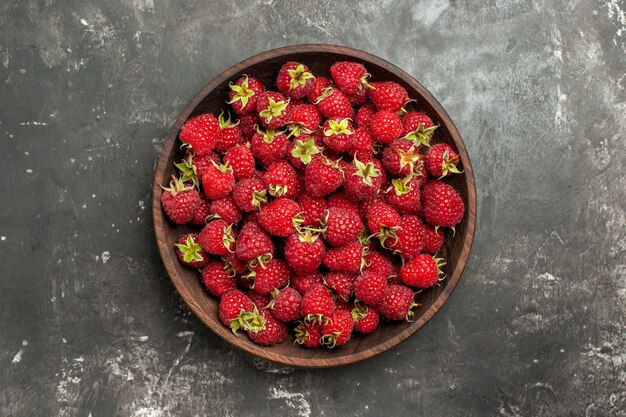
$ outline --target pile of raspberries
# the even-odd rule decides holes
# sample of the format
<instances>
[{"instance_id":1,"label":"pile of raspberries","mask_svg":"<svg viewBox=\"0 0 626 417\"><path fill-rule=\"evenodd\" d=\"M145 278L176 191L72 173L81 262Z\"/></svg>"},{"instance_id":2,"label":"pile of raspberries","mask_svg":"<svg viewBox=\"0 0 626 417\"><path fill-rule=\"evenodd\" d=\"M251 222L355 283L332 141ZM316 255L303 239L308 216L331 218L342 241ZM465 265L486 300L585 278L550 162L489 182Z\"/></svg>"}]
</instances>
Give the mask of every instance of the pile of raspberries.
<instances>
[{"instance_id":1,"label":"pile of raspberries","mask_svg":"<svg viewBox=\"0 0 626 417\"><path fill-rule=\"evenodd\" d=\"M187 152L176 166L179 172L163 190L161 202L166 215L177 225L190 223L201 228L200 232L181 235L174 247L182 265L200 270L204 286L219 300L219 320L234 332L244 331L254 343L267 346L284 342L292 329L296 341L307 348L343 346L355 331L366 335L376 329L381 317L387 320L410 320L416 307L415 294L442 281L444 260L436 256L444 241L444 228L453 228L464 218L464 202L455 189L441 179L459 172L459 155L449 144L433 142L437 126L425 113L404 109L416 105L402 86L394 81L373 81L363 64L355 62L335 62L330 68L331 79L314 75L305 64L289 61L280 68L275 83L278 91L271 91L258 79L245 75L231 83L227 102L239 119L234 123L228 115L202 114L188 120L178 134Z\"/></svg>"}]
</instances>

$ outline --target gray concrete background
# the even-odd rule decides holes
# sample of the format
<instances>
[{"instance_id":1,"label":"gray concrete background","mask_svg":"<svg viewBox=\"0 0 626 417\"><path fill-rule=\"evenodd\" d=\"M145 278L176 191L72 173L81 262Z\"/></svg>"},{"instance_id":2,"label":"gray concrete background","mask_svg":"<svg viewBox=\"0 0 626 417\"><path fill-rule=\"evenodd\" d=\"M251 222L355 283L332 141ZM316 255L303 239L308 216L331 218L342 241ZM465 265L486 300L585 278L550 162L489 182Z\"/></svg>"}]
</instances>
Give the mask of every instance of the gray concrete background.
<instances>
[{"instance_id":1,"label":"gray concrete background","mask_svg":"<svg viewBox=\"0 0 626 417\"><path fill-rule=\"evenodd\" d=\"M5 0L0 3L0 158L4 178L0 184L0 415L7 416L329 416L626 416L626 180L626 5L623 0L595 1L502 0L488 1L267 1L179 2L161 0L63 1ZM296 370L260 362L222 342L193 317L174 292L155 249L149 208L154 165L165 134L177 113L200 87L233 63L271 47L304 42L339 43L368 51L391 61L417 77L441 101L463 134L475 166L479 196L479 222L473 255L461 283L443 310L420 332L402 345L365 363L331 370Z\"/></svg>"}]
</instances>

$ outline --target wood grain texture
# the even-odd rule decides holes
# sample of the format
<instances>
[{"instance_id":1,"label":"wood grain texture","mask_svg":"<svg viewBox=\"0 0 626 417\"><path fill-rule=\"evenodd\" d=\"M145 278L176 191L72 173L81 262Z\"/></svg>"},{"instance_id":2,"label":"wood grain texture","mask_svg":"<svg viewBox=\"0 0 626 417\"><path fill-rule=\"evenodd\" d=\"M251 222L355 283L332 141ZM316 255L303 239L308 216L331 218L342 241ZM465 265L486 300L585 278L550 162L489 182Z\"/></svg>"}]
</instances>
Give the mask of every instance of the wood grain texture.
<instances>
[{"instance_id":1,"label":"wood grain texture","mask_svg":"<svg viewBox=\"0 0 626 417\"><path fill-rule=\"evenodd\" d=\"M418 81L402 70L390 63L367 53L346 47L322 44L297 45L271 50L249 58L229 68L201 89L180 114L166 137L156 170L153 191L153 213L155 233L159 250L166 269L175 287L194 313L219 336L230 343L250 353L272 361L294 366L309 367L326 367L343 365L363 360L393 347L420 329L441 308L456 286L466 265L472 246L476 220L476 192L472 167L465 145L456 127L440 104ZM466 204L466 215L458 226L454 237L448 236L442 254L447 262L447 278L438 286L425 291L415 298L424 306L416 311L415 322L383 323L375 333L365 336L355 336L347 345L335 350L319 349L311 350L292 345L292 340L270 347L262 347L253 343L244 335L235 336L218 321L216 312L218 301L205 291L197 272L182 267L178 261L173 248L176 238L188 229L173 225L165 216L160 206L161 184L165 184L174 171L173 163L180 155L177 139L179 130L187 119L206 112L218 113L224 106L229 83L245 73L258 77L267 85L272 85L279 66L289 60L301 61L310 67L314 73L327 76L329 66L337 60L354 60L364 63L372 75L372 80L391 80L400 83L417 102L417 108L429 115L440 126L435 135L435 142L448 142L457 149L461 157L463 173L452 177L449 181L461 194Z\"/></svg>"}]
</instances>

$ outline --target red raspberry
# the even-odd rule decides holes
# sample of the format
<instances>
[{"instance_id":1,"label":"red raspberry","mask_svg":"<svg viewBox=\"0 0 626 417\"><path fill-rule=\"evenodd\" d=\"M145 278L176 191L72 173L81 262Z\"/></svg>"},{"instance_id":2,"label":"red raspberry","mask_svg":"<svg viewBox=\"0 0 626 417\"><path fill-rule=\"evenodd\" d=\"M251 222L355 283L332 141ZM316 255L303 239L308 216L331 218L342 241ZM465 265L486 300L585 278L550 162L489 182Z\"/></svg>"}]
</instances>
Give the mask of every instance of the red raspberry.
<instances>
[{"instance_id":1,"label":"red raspberry","mask_svg":"<svg viewBox=\"0 0 626 417\"><path fill-rule=\"evenodd\" d=\"M173 177L168 188L162 187L163 191L161 197L161 203L164 210L168 217L176 224L184 224L192 220L202 201L198 192L191 186L184 183L180 180Z\"/></svg>"},{"instance_id":2,"label":"red raspberry","mask_svg":"<svg viewBox=\"0 0 626 417\"><path fill-rule=\"evenodd\" d=\"M366 272L357 277L354 283L354 287L355 297L368 305L375 305L380 302L385 295L388 285L386 276L381 275L370 272Z\"/></svg>"},{"instance_id":3,"label":"red raspberry","mask_svg":"<svg viewBox=\"0 0 626 417\"><path fill-rule=\"evenodd\" d=\"M371 103L366 103L360 107L356 114L355 119L356 126L359 128L369 128L371 120L373 116L376 112L376 107Z\"/></svg>"},{"instance_id":4,"label":"red raspberry","mask_svg":"<svg viewBox=\"0 0 626 417\"><path fill-rule=\"evenodd\" d=\"M289 142L287 153L287 156L292 165L297 169L304 170L307 164L309 164L315 155L320 154L321 150L313 137L302 132L297 138Z\"/></svg>"},{"instance_id":5,"label":"red raspberry","mask_svg":"<svg viewBox=\"0 0 626 417\"><path fill-rule=\"evenodd\" d=\"M392 186L386 191L386 200L389 205L401 214L417 214L421 209L421 205L419 183L414 177L407 177L402 179L396 179L392 180Z\"/></svg>"},{"instance_id":6,"label":"red raspberry","mask_svg":"<svg viewBox=\"0 0 626 417\"><path fill-rule=\"evenodd\" d=\"M331 317L335 309L335 305L328 289L322 284L313 284L307 289L303 296L300 307L302 315L308 323L318 323L326 321Z\"/></svg>"},{"instance_id":7,"label":"red raspberry","mask_svg":"<svg viewBox=\"0 0 626 417\"><path fill-rule=\"evenodd\" d=\"M242 134L247 138L251 138L256 132L255 126L259 124L260 122L259 118L257 113L253 112L243 115L241 115L239 119L239 124Z\"/></svg>"},{"instance_id":8,"label":"red raspberry","mask_svg":"<svg viewBox=\"0 0 626 417\"><path fill-rule=\"evenodd\" d=\"M426 164L429 171L434 177L442 178L453 173L460 173L460 172L457 166L460 161L459 155L450 145L443 143L432 145L426 157Z\"/></svg>"},{"instance_id":9,"label":"red raspberry","mask_svg":"<svg viewBox=\"0 0 626 417\"><path fill-rule=\"evenodd\" d=\"M284 253L286 261L296 274L305 274L315 271L322 263L326 249L324 244L317 234L306 233L304 234L293 234L287 238L284 249Z\"/></svg>"},{"instance_id":10,"label":"red raspberry","mask_svg":"<svg viewBox=\"0 0 626 417\"><path fill-rule=\"evenodd\" d=\"M401 218L399 214L394 209L388 205L383 203L375 203L370 206L367 216L367 224L369 229L372 234L379 238L383 247L387 247L385 241L390 240L393 242L396 236L396 231L400 228Z\"/></svg>"},{"instance_id":11,"label":"red raspberry","mask_svg":"<svg viewBox=\"0 0 626 417\"><path fill-rule=\"evenodd\" d=\"M301 208L302 226L318 226L322 223L322 219L326 211L327 202L325 198L321 197L315 197L308 193L302 193L299 197L297 201Z\"/></svg>"},{"instance_id":12,"label":"red raspberry","mask_svg":"<svg viewBox=\"0 0 626 417\"><path fill-rule=\"evenodd\" d=\"M210 204L209 213L224 220L229 223L236 224L240 222L242 218L242 212L237 206L232 198L229 196L225 198L218 200L213 200Z\"/></svg>"},{"instance_id":13,"label":"red raspberry","mask_svg":"<svg viewBox=\"0 0 626 417\"><path fill-rule=\"evenodd\" d=\"M185 266L196 269L205 265L209 260L209 254L205 252L197 242L198 235L194 233L191 233L180 236L175 245L176 254L180 262Z\"/></svg>"},{"instance_id":14,"label":"red raspberry","mask_svg":"<svg viewBox=\"0 0 626 417\"><path fill-rule=\"evenodd\" d=\"M280 92L286 96L296 99L304 97L312 90L315 78L307 66L297 62L286 62L280 69L277 77L276 84Z\"/></svg>"},{"instance_id":15,"label":"red raspberry","mask_svg":"<svg viewBox=\"0 0 626 417\"><path fill-rule=\"evenodd\" d=\"M360 106L366 103L369 99L369 98L365 89L361 89L355 94L349 95L347 96L352 106Z\"/></svg>"},{"instance_id":16,"label":"red raspberry","mask_svg":"<svg viewBox=\"0 0 626 417\"><path fill-rule=\"evenodd\" d=\"M235 248L236 231L233 230L232 225L223 220L220 219L212 221L205 226L198 236L198 242L203 249L209 253L214 255L223 256L227 255L229 252L233 252Z\"/></svg>"},{"instance_id":17,"label":"red raspberry","mask_svg":"<svg viewBox=\"0 0 626 417\"><path fill-rule=\"evenodd\" d=\"M363 90L363 86L367 84L367 80L369 76L365 67L361 63L346 61L341 61L333 64L330 68L330 73L337 86L344 94L348 95L357 94L358 92Z\"/></svg>"},{"instance_id":18,"label":"red raspberry","mask_svg":"<svg viewBox=\"0 0 626 417\"><path fill-rule=\"evenodd\" d=\"M379 321L379 313L375 308L366 306L361 304L357 304L351 311L353 318L355 322L354 326L354 330L360 333L364 334L368 334L374 331L378 327Z\"/></svg>"},{"instance_id":19,"label":"red raspberry","mask_svg":"<svg viewBox=\"0 0 626 417\"><path fill-rule=\"evenodd\" d=\"M254 222L248 222L242 229L236 241L236 253L238 258L243 261L250 261L263 255L274 255L274 246L270 237Z\"/></svg>"},{"instance_id":20,"label":"red raspberry","mask_svg":"<svg viewBox=\"0 0 626 417\"><path fill-rule=\"evenodd\" d=\"M408 93L402 86L395 82L389 81L383 81L381 82L374 82L370 84L371 88L367 90L368 94L378 111L386 110L396 112L400 110L408 100Z\"/></svg>"},{"instance_id":21,"label":"red raspberry","mask_svg":"<svg viewBox=\"0 0 626 417\"><path fill-rule=\"evenodd\" d=\"M379 252L376 251L369 253L365 256L365 271L368 272L381 275L388 277L394 274L394 272L397 272L391 260Z\"/></svg>"},{"instance_id":22,"label":"red raspberry","mask_svg":"<svg viewBox=\"0 0 626 417\"><path fill-rule=\"evenodd\" d=\"M284 324L277 320L267 311L263 310L261 313L263 323L263 327L257 331L249 331L248 334L249 338L255 343L264 346L269 346L281 343L287 339L288 335L288 329Z\"/></svg>"},{"instance_id":23,"label":"red raspberry","mask_svg":"<svg viewBox=\"0 0 626 417\"><path fill-rule=\"evenodd\" d=\"M305 347L310 348L315 348L321 346L320 342L321 334L321 324L308 324L304 322L299 322L297 326L294 328L295 336L295 342L300 344Z\"/></svg>"},{"instance_id":24,"label":"red raspberry","mask_svg":"<svg viewBox=\"0 0 626 417\"><path fill-rule=\"evenodd\" d=\"M222 257L224 264L225 268L233 274L233 275L238 274L242 274L247 271L247 266L245 262L241 260L237 257L236 253L229 253Z\"/></svg>"},{"instance_id":25,"label":"red raspberry","mask_svg":"<svg viewBox=\"0 0 626 417\"><path fill-rule=\"evenodd\" d=\"M322 197L337 190L344 183L343 173L338 164L318 155L307 166L304 179L306 191L312 195L318 197Z\"/></svg>"},{"instance_id":26,"label":"red raspberry","mask_svg":"<svg viewBox=\"0 0 626 417\"><path fill-rule=\"evenodd\" d=\"M262 328L263 324L262 320L256 311L255 305L245 294L238 290L234 289L224 293L221 298L218 309L220 321L226 326L230 328L235 333L240 329L247 331L254 330L258 330Z\"/></svg>"},{"instance_id":27,"label":"red raspberry","mask_svg":"<svg viewBox=\"0 0 626 417\"><path fill-rule=\"evenodd\" d=\"M224 162L228 164L232 169L234 178L238 180L252 177L255 169L255 162L254 157L250 149L244 145L236 145L228 150L224 156Z\"/></svg>"},{"instance_id":28,"label":"red raspberry","mask_svg":"<svg viewBox=\"0 0 626 417\"><path fill-rule=\"evenodd\" d=\"M242 134L241 129L237 124L233 124L229 114L227 119L225 119L223 113L218 117L218 119L220 126L220 131L218 139L215 146L215 150L218 152L223 153L232 147L242 142L243 138Z\"/></svg>"},{"instance_id":29,"label":"red raspberry","mask_svg":"<svg viewBox=\"0 0 626 417\"><path fill-rule=\"evenodd\" d=\"M316 77L314 81L313 86L311 90L308 95L308 98L311 103L315 103L317 99L321 97L324 91L325 90L332 85L331 81L327 78L323 77Z\"/></svg>"},{"instance_id":30,"label":"red raspberry","mask_svg":"<svg viewBox=\"0 0 626 417\"><path fill-rule=\"evenodd\" d=\"M302 318L300 311L300 305L302 297L298 291L290 287L286 287L272 293L273 298L269 305L271 313L275 318L283 322L290 322L298 320Z\"/></svg>"},{"instance_id":31,"label":"red raspberry","mask_svg":"<svg viewBox=\"0 0 626 417\"><path fill-rule=\"evenodd\" d=\"M336 152L341 152L346 151L352 147L355 132L351 122L349 119L345 118L334 117L327 120L326 121L323 126L324 137L323 138L324 142L328 148Z\"/></svg>"},{"instance_id":32,"label":"red raspberry","mask_svg":"<svg viewBox=\"0 0 626 417\"><path fill-rule=\"evenodd\" d=\"M269 166L272 162L286 158L287 149L288 145L287 136L283 133L268 129L264 131L259 130L253 137L251 141L251 150L255 158L261 165L265 167Z\"/></svg>"},{"instance_id":33,"label":"red raspberry","mask_svg":"<svg viewBox=\"0 0 626 417\"><path fill-rule=\"evenodd\" d=\"M210 207L211 201L202 196L201 195L201 202L196 211L193 218L191 219L191 223L197 226L205 226L208 216L212 213L210 211Z\"/></svg>"},{"instance_id":34,"label":"red raspberry","mask_svg":"<svg viewBox=\"0 0 626 417\"><path fill-rule=\"evenodd\" d=\"M351 274L342 272L330 271L324 278L324 282L327 286L335 291L339 297L346 301L349 300L353 292L353 284L356 277L354 274Z\"/></svg>"},{"instance_id":35,"label":"red raspberry","mask_svg":"<svg viewBox=\"0 0 626 417\"><path fill-rule=\"evenodd\" d=\"M239 114L247 114L255 111L259 95L265 91L265 88L261 82L257 79L245 75L233 83L230 84L229 100L227 103L231 104L235 112Z\"/></svg>"},{"instance_id":36,"label":"red raspberry","mask_svg":"<svg viewBox=\"0 0 626 417\"><path fill-rule=\"evenodd\" d=\"M249 266L250 272L242 277L253 282L251 289L261 294L270 294L273 290L282 288L289 284L289 282L291 275L291 271L285 262L279 259L272 259L265 263L259 262Z\"/></svg>"},{"instance_id":37,"label":"red raspberry","mask_svg":"<svg viewBox=\"0 0 626 417\"><path fill-rule=\"evenodd\" d=\"M335 271L351 273L359 273L364 265L364 260L363 258L365 250L360 242L354 242L339 248L332 248L327 250L324 259L324 265L329 269Z\"/></svg>"},{"instance_id":38,"label":"red raspberry","mask_svg":"<svg viewBox=\"0 0 626 417\"><path fill-rule=\"evenodd\" d=\"M416 256L404 265L400 270L400 277L405 284L410 286L425 289L433 286L438 282L442 273L440 267L446 264L445 263L442 258L434 258L426 254L421 254Z\"/></svg>"},{"instance_id":39,"label":"red raspberry","mask_svg":"<svg viewBox=\"0 0 626 417\"><path fill-rule=\"evenodd\" d=\"M351 149L349 151L353 157L363 161L369 160L372 158L374 149L374 141L370 133L369 129L365 128L356 128Z\"/></svg>"},{"instance_id":40,"label":"red raspberry","mask_svg":"<svg viewBox=\"0 0 626 417\"><path fill-rule=\"evenodd\" d=\"M452 227L459 223L463 218L465 209L463 200L453 187L439 181L431 181L424 186L422 193L422 197L423 212L427 222L436 225L446 227Z\"/></svg>"},{"instance_id":41,"label":"red raspberry","mask_svg":"<svg viewBox=\"0 0 626 417\"><path fill-rule=\"evenodd\" d=\"M416 216L408 215L402 217L400 224L400 229L395 232L396 236L396 239L390 241L389 246L394 252L402 254L405 260L409 260L419 255L423 248L424 244L424 233L421 219Z\"/></svg>"},{"instance_id":42,"label":"red raspberry","mask_svg":"<svg viewBox=\"0 0 626 417\"><path fill-rule=\"evenodd\" d=\"M403 285L390 285L381 301L376 307L380 315L390 320L410 320L413 315L412 308L420 305L413 302L414 292L409 288Z\"/></svg>"},{"instance_id":43,"label":"red raspberry","mask_svg":"<svg viewBox=\"0 0 626 417\"><path fill-rule=\"evenodd\" d=\"M274 236L286 237L296 232L296 225L298 222L298 214L301 210L300 206L295 201L285 198L279 198L262 209L259 215L259 224L269 233Z\"/></svg>"},{"instance_id":44,"label":"red raspberry","mask_svg":"<svg viewBox=\"0 0 626 417\"><path fill-rule=\"evenodd\" d=\"M213 296L220 298L228 291L236 289L237 283L234 273L229 272L222 262L212 261L207 264L202 270L202 279L205 286Z\"/></svg>"},{"instance_id":45,"label":"red raspberry","mask_svg":"<svg viewBox=\"0 0 626 417\"><path fill-rule=\"evenodd\" d=\"M291 284L302 296L310 286L316 284L320 284L323 282L323 278L322 274L318 271L314 271L314 272L302 275L296 275L291 279Z\"/></svg>"},{"instance_id":46,"label":"red raspberry","mask_svg":"<svg viewBox=\"0 0 626 417\"><path fill-rule=\"evenodd\" d=\"M187 121L180 130L179 137L181 141L193 149L195 155L200 156L204 156L214 149L218 140L220 129L220 125L218 120L213 114L202 114Z\"/></svg>"},{"instance_id":47,"label":"red raspberry","mask_svg":"<svg viewBox=\"0 0 626 417\"><path fill-rule=\"evenodd\" d=\"M321 341L322 345L332 348L343 345L350 340L354 325L354 321L351 312L347 310L337 310L330 316L330 320L326 323L322 325L322 334Z\"/></svg>"},{"instance_id":48,"label":"red raspberry","mask_svg":"<svg viewBox=\"0 0 626 417\"><path fill-rule=\"evenodd\" d=\"M353 210L345 210L340 208L332 207L327 210L326 225L324 236L327 242L331 245L337 247L343 246L356 240L363 230L363 224L357 211Z\"/></svg>"},{"instance_id":49,"label":"red raspberry","mask_svg":"<svg viewBox=\"0 0 626 417\"><path fill-rule=\"evenodd\" d=\"M260 95L257 104L256 110L259 115L261 123L267 128L274 130L286 125L290 117L290 109L289 99L285 98L282 94L276 92L266 91Z\"/></svg>"},{"instance_id":50,"label":"red raspberry","mask_svg":"<svg viewBox=\"0 0 626 417\"><path fill-rule=\"evenodd\" d=\"M339 90L328 86L316 100L314 103L321 115L327 118L332 118L337 117L342 118L352 118L354 113L352 106L348 98Z\"/></svg>"},{"instance_id":51,"label":"red raspberry","mask_svg":"<svg viewBox=\"0 0 626 417\"><path fill-rule=\"evenodd\" d=\"M382 157L382 161L385 168L392 174L404 176L411 174L418 165L420 164L421 156L417 145L410 141L403 139L398 139L384 149Z\"/></svg>"},{"instance_id":52,"label":"red raspberry","mask_svg":"<svg viewBox=\"0 0 626 417\"><path fill-rule=\"evenodd\" d=\"M261 294L253 290L249 290L246 294L259 310L267 308L270 303L271 298L269 294ZM251 282L244 279L242 279L247 282Z\"/></svg>"},{"instance_id":53,"label":"red raspberry","mask_svg":"<svg viewBox=\"0 0 626 417\"><path fill-rule=\"evenodd\" d=\"M406 139L414 142L415 144L420 145L430 146L430 140L434 131L437 129L438 125L434 126L432 119L423 113L417 112L408 112L402 120L404 129L402 135Z\"/></svg>"},{"instance_id":54,"label":"red raspberry","mask_svg":"<svg viewBox=\"0 0 626 417\"><path fill-rule=\"evenodd\" d=\"M364 222L367 222L367 214L371 205L378 202L385 203L386 201L383 194L375 194L365 198L359 205L359 214L361 218Z\"/></svg>"},{"instance_id":55,"label":"red raspberry","mask_svg":"<svg viewBox=\"0 0 626 417\"><path fill-rule=\"evenodd\" d=\"M429 253L434 254L439 252L444 240L444 235L441 229L436 230L434 226L427 224L423 224L424 240L424 244L423 251Z\"/></svg>"},{"instance_id":56,"label":"red raspberry","mask_svg":"<svg viewBox=\"0 0 626 417\"><path fill-rule=\"evenodd\" d=\"M357 201L361 201L374 194L378 193L386 178L382 164L378 159L373 159L363 162L355 158L353 162L347 166L345 177L345 184L344 189L347 195Z\"/></svg>"},{"instance_id":57,"label":"red raspberry","mask_svg":"<svg viewBox=\"0 0 626 417\"><path fill-rule=\"evenodd\" d=\"M370 121L370 125L369 126L374 139L382 143L388 144L399 138L402 132L403 128L402 122L399 116L394 111L382 110L373 115Z\"/></svg>"},{"instance_id":58,"label":"red raspberry","mask_svg":"<svg viewBox=\"0 0 626 417\"><path fill-rule=\"evenodd\" d=\"M236 183L232 193L232 197L234 202L238 208L245 212L249 212L254 211L262 207L267 201L267 191L263 182L263 181L256 179L245 179Z\"/></svg>"},{"instance_id":59,"label":"red raspberry","mask_svg":"<svg viewBox=\"0 0 626 417\"><path fill-rule=\"evenodd\" d=\"M202 179L203 190L206 197L212 200L222 199L229 195L234 186L235 182L232 168L227 165L220 165L214 164L204 172Z\"/></svg>"},{"instance_id":60,"label":"red raspberry","mask_svg":"<svg viewBox=\"0 0 626 417\"><path fill-rule=\"evenodd\" d=\"M300 104L292 106L289 122L287 126L290 131L290 136L300 137L303 134L312 134L319 126L321 122L321 116L315 106L310 104Z\"/></svg>"},{"instance_id":61,"label":"red raspberry","mask_svg":"<svg viewBox=\"0 0 626 417\"><path fill-rule=\"evenodd\" d=\"M275 197L281 197L292 198L296 196L300 193L300 186L297 174L292 166L286 161L274 161L268 168L263 177L263 181L270 194Z\"/></svg>"}]
</instances>

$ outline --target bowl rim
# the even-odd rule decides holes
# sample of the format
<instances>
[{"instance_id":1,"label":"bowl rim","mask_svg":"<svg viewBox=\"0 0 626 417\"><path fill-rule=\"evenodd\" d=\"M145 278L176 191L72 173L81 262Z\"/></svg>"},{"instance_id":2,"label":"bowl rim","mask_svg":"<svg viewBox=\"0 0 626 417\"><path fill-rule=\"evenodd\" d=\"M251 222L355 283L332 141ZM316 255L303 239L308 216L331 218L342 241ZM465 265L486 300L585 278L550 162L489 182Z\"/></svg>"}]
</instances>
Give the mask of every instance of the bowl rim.
<instances>
[{"instance_id":1,"label":"bowl rim","mask_svg":"<svg viewBox=\"0 0 626 417\"><path fill-rule=\"evenodd\" d=\"M469 258L475 233L477 201L475 183L472 166L465 145L457 128L443 107L423 85L409 74L395 65L379 57L360 50L344 46L328 44L296 44L272 49L252 56L233 65L218 75L198 91L179 114L165 137L155 172L152 203L153 223L158 250L170 280L180 295L193 312L204 324L225 341L255 356L285 365L314 368L338 366L358 362L374 356L399 344L425 325L444 304L460 280ZM358 61L370 62L392 73L416 90L433 108L445 124L461 158L467 190L466 213L467 219L466 237L454 270L448 273L448 282L442 292L428 309L414 322L400 333L371 348L334 358L297 358L269 351L260 346L254 350L248 344L238 343L235 336L230 331L220 332L204 319L199 306L187 299L186 292L173 277L177 273L166 259L171 256L172 249L158 236L166 220L161 208L160 197L168 157L177 138L180 128L204 98L223 82L240 74L246 68L271 58L304 52L341 54Z\"/></svg>"}]
</instances>

